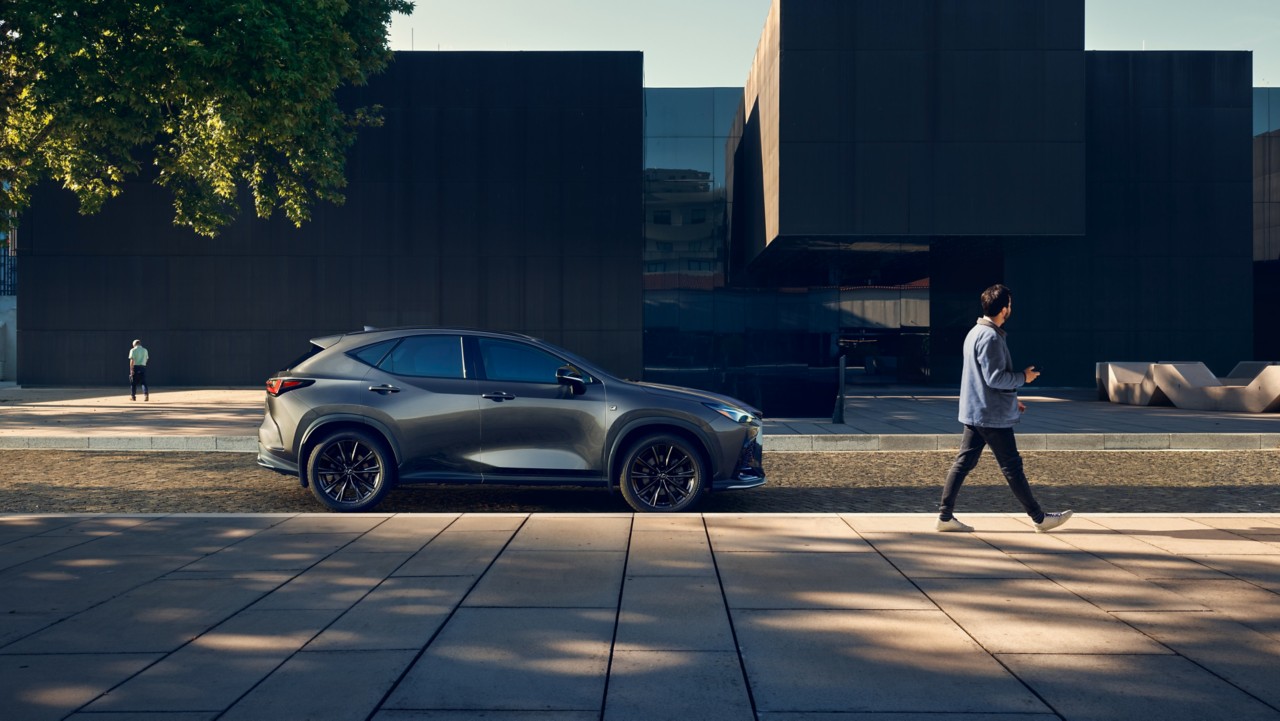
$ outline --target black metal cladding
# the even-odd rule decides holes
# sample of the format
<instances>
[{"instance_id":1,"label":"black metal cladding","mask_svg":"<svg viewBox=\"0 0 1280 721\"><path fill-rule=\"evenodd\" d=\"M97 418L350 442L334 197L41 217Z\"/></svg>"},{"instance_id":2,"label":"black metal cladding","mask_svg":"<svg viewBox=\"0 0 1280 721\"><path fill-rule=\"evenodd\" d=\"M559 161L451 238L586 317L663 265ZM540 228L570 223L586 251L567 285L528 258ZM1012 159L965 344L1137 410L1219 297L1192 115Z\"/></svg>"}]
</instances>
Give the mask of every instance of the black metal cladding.
<instances>
[{"instance_id":1,"label":"black metal cladding","mask_svg":"<svg viewBox=\"0 0 1280 721\"><path fill-rule=\"evenodd\" d=\"M386 125L363 131L349 154L345 205L316 205L311 221L298 230L282 219L258 221L247 203L238 221L212 241L173 227L171 197L146 181L132 182L96 216L79 216L71 194L48 186L40 189L22 227L23 285L20 291L19 382L26 384L117 384L125 379L125 353L132 338L142 338L153 355L152 383L163 385L256 385L303 349L309 337L375 325L446 324L518 331L545 338L591 358L621 375L639 376L641 368L641 151L642 57L640 53L400 53L386 72L341 98L349 106L381 104Z\"/></svg>"}]
</instances>

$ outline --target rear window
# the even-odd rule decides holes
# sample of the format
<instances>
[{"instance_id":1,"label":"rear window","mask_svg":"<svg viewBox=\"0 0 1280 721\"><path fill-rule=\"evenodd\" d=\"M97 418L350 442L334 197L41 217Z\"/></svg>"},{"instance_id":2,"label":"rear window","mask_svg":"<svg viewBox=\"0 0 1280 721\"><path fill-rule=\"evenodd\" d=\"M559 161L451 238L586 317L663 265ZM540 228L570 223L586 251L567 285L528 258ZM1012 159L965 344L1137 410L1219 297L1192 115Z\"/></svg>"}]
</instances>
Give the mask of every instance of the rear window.
<instances>
[{"instance_id":1,"label":"rear window","mask_svg":"<svg viewBox=\"0 0 1280 721\"><path fill-rule=\"evenodd\" d=\"M295 359L281 369L281 372L288 371L296 367L325 349L315 344L311 344L308 351Z\"/></svg>"},{"instance_id":2,"label":"rear window","mask_svg":"<svg viewBox=\"0 0 1280 721\"><path fill-rule=\"evenodd\" d=\"M362 347L348 352L348 355L368 365L376 367L382 361L393 346L397 343L399 339L389 340Z\"/></svg>"}]
</instances>

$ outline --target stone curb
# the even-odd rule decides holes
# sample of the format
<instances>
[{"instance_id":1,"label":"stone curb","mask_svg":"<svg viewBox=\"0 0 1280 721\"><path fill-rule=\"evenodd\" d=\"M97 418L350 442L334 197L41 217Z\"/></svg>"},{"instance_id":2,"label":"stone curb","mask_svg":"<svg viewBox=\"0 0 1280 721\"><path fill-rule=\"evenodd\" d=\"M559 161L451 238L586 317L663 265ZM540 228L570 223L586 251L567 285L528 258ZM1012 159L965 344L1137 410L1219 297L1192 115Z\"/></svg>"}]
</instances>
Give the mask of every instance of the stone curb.
<instances>
[{"instance_id":1,"label":"stone curb","mask_svg":"<svg viewBox=\"0 0 1280 721\"><path fill-rule=\"evenodd\" d=\"M211 452L257 452L257 438L250 436L133 436L123 437L89 436L0 436L0 450L33 449L56 450L121 451Z\"/></svg>"},{"instance_id":2,"label":"stone curb","mask_svg":"<svg viewBox=\"0 0 1280 721\"><path fill-rule=\"evenodd\" d=\"M1280 450L1280 434L1221 433L1100 433L1096 434L1019 434L1017 438L1020 451L1207 450ZM831 434L827 435L787 435L765 436L764 449L769 452L920 451L958 450L960 434L918 434L846 435Z\"/></svg>"}]
</instances>

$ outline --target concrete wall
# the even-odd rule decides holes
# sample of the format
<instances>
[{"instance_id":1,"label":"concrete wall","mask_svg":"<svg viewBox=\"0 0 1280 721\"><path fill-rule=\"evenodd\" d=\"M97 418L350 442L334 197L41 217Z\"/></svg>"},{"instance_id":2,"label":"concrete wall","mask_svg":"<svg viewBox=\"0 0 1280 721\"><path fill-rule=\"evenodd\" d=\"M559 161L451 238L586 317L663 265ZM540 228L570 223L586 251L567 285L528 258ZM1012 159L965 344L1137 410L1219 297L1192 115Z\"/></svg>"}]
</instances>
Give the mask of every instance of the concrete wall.
<instances>
[{"instance_id":1,"label":"concrete wall","mask_svg":"<svg viewBox=\"0 0 1280 721\"><path fill-rule=\"evenodd\" d=\"M640 53L424 53L399 53L387 72L342 98L348 106L383 105L384 127L364 130L349 154L345 205L315 207L313 220L297 230L282 219L260 222L247 207L237 222L212 241L173 227L171 198L154 184L133 182L97 216L79 216L70 193L42 188L23 222L19 328L20 382L27 384L96 384L124 382L128 342L140 337L152 353L151 380L157 385L255 385L305 350L309 337L371 326L452 325L520 331L563 345L621 374L638 377L642 369L642 58Z\"/></svg>"}]
</instances>

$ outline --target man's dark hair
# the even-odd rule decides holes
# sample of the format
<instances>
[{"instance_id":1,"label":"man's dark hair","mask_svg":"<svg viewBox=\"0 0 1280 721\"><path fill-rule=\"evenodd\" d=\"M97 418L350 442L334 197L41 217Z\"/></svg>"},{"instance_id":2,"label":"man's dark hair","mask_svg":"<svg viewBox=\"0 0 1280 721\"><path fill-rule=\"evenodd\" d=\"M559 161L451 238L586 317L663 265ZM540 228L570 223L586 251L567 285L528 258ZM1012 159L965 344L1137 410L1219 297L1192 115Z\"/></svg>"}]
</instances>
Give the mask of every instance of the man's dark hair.
<instances>
[{"instance_id":1,"label":"man's dark hair","mask_svg":"<svg viewBox=\"0 0 1280 721\"><path fill-rule=\"evenodd\" d=\"M1012 291L1004 285L998 284L986 289L981 296L981 301L984 315L988 317L995 317L1009 305L1012 297Z\"/></svg>"}]
</instances>

